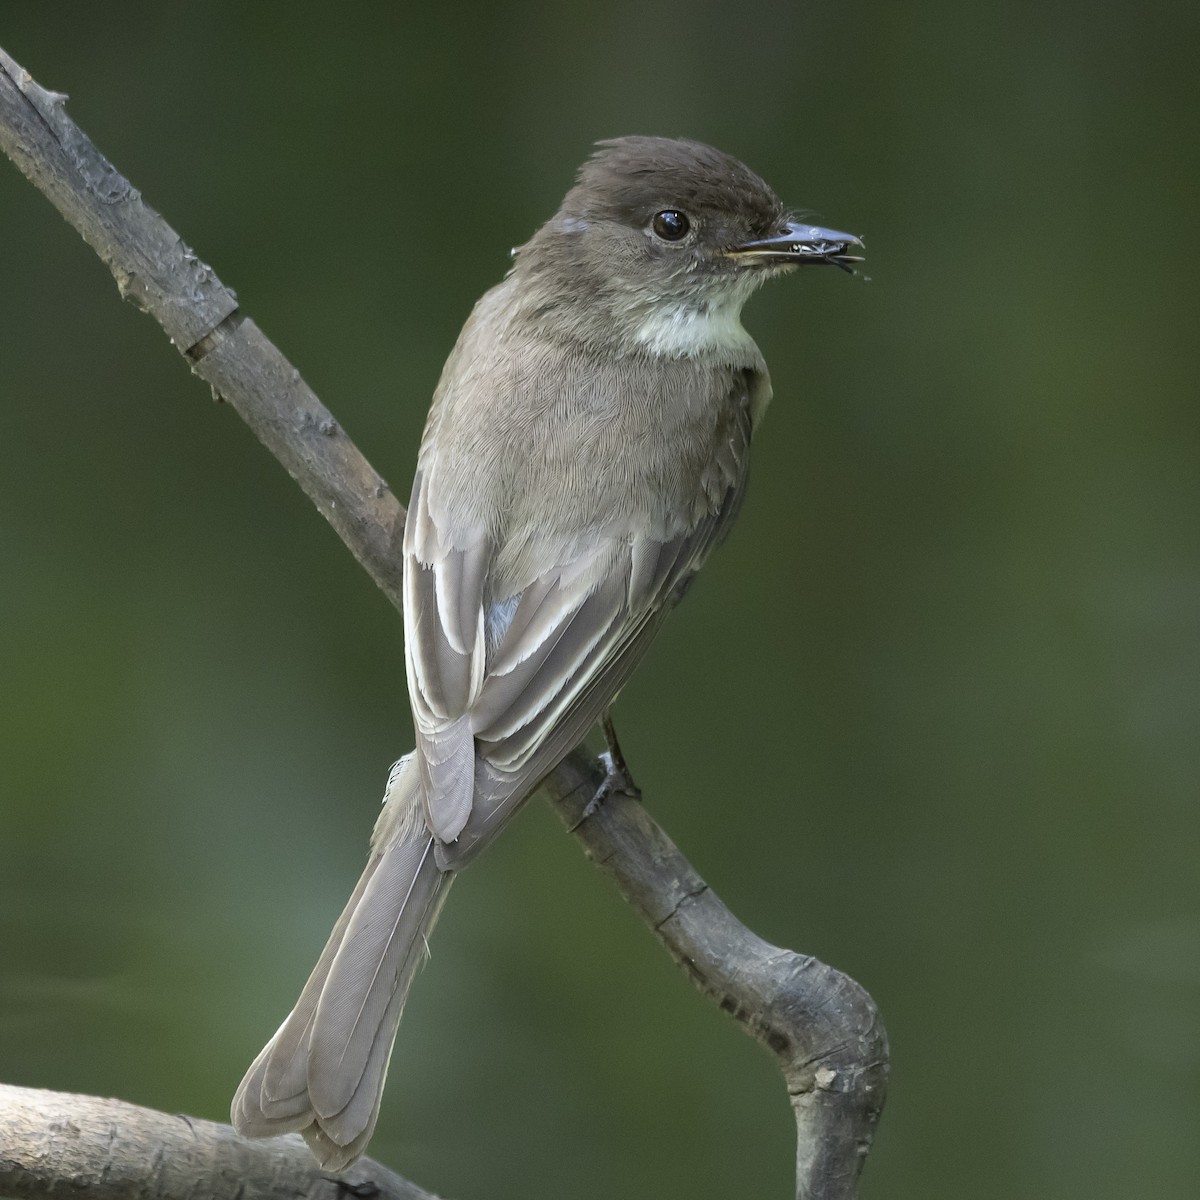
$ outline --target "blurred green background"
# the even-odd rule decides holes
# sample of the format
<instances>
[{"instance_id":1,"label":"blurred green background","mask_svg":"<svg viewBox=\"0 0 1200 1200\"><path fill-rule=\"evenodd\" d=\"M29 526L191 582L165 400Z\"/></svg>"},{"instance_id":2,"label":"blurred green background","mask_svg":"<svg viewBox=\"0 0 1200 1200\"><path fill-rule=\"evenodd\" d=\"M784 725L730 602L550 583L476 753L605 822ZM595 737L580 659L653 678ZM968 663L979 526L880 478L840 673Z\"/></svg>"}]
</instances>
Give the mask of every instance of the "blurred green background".
<instances>
[{"instance_id":1,"label":"blurred green background","mask_svg":"<svg viewBox=\"0 0 1200 1200\"><path fill-rule=\"evenodd\" d=\"M674 4L155 3L4 5L0 43L46 86L71 93L71 114L229 285L403 496L430 393L471 302L506 270L506 252L552 212L593 139L632 131L698 136L746 159L789 201L868 240L870 285L827 271L767 290L746 316L772 367L776 391L742 519L620 702L624 743L654 813L738 914L763 935L849 970L881 1003L893 1043L892 1094L864 1182L865 1200L1191 1198L1200 1194L1200 422L1197 11L1193 4ZM399 620L284 473L197 380L40 195L0 163L0 1080L92 1092L222 1120L241 1072L291 1004L361 866L389 762L411 747ZM790 1195L793 1122L769 1057L692 989L538 801L456 889L405 1018L374 1154L451 1198Z\"/></svg>"}]
</instances>

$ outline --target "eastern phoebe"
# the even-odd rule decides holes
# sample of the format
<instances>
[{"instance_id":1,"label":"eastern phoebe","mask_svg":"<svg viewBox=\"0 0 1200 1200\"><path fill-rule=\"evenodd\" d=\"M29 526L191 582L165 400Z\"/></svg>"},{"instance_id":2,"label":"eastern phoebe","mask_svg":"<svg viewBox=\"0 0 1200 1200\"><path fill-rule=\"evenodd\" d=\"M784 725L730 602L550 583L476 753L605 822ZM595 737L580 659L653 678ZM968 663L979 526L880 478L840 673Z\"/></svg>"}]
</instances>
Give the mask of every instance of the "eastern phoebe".
<instances>
[{"instance_id":1,"label":"eastern phoebe","mask_svg":"<svg viewBox=\"0 0 1200 1200\"><path fill-rule=\"evenodd\" d=\"M300 1129L323 1168L340 1169L362 1153L373 1131L398 1020L431 929L456 871L488 845L539 783L605 714L661 624L738 511L746 480L751 435L772 393L763 355L739 322L742 304L766 280L807 264L850 265L858 238L793 220L768 185L740 162L699 142L628 136L600 143L555 215L517 250L508 276L478 302L443 370L420 447L404 538L404 616L407 674L417 749L392 769L368 864L294 1009L245 1075L233 1101L231 1120L241 1134L264 1137Z\"/></svg>"}]
</instances>

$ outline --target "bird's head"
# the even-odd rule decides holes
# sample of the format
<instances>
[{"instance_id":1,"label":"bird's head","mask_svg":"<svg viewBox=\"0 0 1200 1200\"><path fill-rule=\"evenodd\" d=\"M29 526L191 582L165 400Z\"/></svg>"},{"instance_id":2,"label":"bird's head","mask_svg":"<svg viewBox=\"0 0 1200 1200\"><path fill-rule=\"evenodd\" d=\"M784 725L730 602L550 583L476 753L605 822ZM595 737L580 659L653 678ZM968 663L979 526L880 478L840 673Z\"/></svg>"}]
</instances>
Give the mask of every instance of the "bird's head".
<instances>
[{"instance_id":1,"label":"bird's head","mask_svg":"<svg viewBox=\"0 0 1200 1200\"><path fill-rule=\"evenodd\" d=\"M860 259L850 252L862 244L857 237L796 220L762 179L738 160L700 142L632 135L600 142L553 218L517 254L518 270L532 282L564 290L629 330L651 329L655 341L667 324L688 324L700 332L696 317L711 314L714 333L722 322L736 324L742 303L768 278L811 265L834 265L849 270Z\"/></svg>"}]
</instances>

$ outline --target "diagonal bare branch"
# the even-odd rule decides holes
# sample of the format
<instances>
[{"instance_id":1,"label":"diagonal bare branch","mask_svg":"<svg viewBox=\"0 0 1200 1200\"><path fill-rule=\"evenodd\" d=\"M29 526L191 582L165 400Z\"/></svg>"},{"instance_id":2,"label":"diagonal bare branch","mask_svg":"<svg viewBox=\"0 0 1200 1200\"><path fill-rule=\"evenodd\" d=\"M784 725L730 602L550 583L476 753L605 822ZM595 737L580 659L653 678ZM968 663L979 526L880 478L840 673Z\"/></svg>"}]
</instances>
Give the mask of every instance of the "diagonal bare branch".
<instances>
[{"instance_id":1,"label":"diagonal bare branch","mask_svg":"<svg viewBox=\"0 0 1200 1200\"><path fill-rule=\"evenodd\" d=\"M236 299L66 115L64 97L45 91L0 49L0 146L106 262L123 294L154 317L213 392L233 406L324 515L384 594L400 607L400 547L405 509L284 357L237 307ZM595 764L576 751L548 777L543 787L577 839L698 987L778 1058L797 1123L797 1197L801 1200L852 1200L884 1099L887 1070L887 1040L876 1007L866 992L849 977L814 959L769 945L734 918L641 805L617 794L585 821L583 811L601 778ZM287 1161L293 1147L285 1140L260 1147L250 1172ZM17 1194L6 1176L8 1128L0 1122L0 1190ZM184 1193L149 1188L132 1194L163 1198ZM291 1195L262 1185L258 1195ZM88 1098L72 1097L59 1102L87 1106Z\"/></svg>"}]
</instances>

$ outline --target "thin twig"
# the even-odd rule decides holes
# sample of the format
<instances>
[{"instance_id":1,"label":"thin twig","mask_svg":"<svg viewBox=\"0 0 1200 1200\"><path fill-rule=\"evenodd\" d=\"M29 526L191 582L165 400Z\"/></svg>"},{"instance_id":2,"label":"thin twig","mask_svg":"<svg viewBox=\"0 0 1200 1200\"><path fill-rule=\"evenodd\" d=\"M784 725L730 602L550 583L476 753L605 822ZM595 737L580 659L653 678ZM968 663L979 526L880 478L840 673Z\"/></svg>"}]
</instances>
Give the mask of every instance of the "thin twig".
<instances>
[{"instance_id":1,"label":"thin twig","mask_svg":"<svg viewBox=\"0 0 1200 1200\"><path fill-rule=\"evenodd\" d=\"M156 319L202 379L231 404L312 500L393 605L400 606L400 553L405 510L289 362L237 307L236 299L66 115L62 97L46 91L0 50L0 146L107 263L122 293ZM639 803L617 794L585 820L582 814L601 777L596 765L576 751L548 777L543 787L578 840L700 989L778 1057L797 1122L797 1197L801 1200L852 1200L884 1098L887 1069L886 1039L875 1004L855 981L816 960L770 946L736 920ZM244 1171L290 1161L294 1144L285 1140L245 1150ZM70 1190L71 1167L52 1155L41 1162L45 1175L42 1196ZM7 1173L7 1112L0 1139L0 1191L16 1195ZM195 1193L163 1186L134 1193L161 1199ZM257 1176L258 1195L286 1195ZM59 1097L68 1107L107 1102Z\"/></svg>"}]
</instances>

